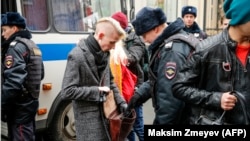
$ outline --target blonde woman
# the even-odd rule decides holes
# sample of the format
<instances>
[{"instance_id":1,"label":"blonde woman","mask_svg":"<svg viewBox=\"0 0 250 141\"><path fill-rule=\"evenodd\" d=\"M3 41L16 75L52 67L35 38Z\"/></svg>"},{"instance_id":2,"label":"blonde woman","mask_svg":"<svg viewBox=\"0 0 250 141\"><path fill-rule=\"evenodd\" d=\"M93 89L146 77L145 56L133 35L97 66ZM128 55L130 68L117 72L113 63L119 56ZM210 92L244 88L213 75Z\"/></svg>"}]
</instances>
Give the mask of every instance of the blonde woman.
<instances>
[{"instance_id":1,"label":"blonde woman","mask_svg":"<svg viewBox=\"0 0 250 141\"><path fill-rule=\"evenodd\" d=\"M117 85L120 91L120 92L126 101L127 103L133 94L135 85L136 85L137 79L136 75L131 72L127 67L128 63L128 58L125 51L123 47L123 43L124 42L120 41L116 43L116 47L114 49L110 50L110 63L111 71L114 77L114 81Z\"/></svg>"}]
</instances>

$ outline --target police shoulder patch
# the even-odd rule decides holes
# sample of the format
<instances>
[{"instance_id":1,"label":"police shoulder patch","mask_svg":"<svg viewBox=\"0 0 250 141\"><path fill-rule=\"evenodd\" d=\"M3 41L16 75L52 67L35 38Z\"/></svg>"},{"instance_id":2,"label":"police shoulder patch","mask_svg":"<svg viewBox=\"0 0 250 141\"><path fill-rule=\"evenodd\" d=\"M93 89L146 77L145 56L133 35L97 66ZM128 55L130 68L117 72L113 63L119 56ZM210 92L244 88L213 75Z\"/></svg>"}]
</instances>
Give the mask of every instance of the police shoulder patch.
<instances>
[{"instance_id":1,"label":"police shoulder patch","mask_svg":"<svg viewBox=\"0 0 250 141\"><path fill-rule=\"evenodd\" d=\"M4 61L6 68L11 68L13 64L13 56L9 55L8 54L5 58L5 63Z\"/></svg>"},{"instance_id":2,"label":"police shoulder patch","mask_svg":"<svg viewBox=\"0 0 250 141\"><path fill-rule=\"evenodd\" d=\"M174 62L167 62L165 68L165 76L169 79L173 79L175 77L176 73L176 63Z\"/></svg>"}]
</instances>

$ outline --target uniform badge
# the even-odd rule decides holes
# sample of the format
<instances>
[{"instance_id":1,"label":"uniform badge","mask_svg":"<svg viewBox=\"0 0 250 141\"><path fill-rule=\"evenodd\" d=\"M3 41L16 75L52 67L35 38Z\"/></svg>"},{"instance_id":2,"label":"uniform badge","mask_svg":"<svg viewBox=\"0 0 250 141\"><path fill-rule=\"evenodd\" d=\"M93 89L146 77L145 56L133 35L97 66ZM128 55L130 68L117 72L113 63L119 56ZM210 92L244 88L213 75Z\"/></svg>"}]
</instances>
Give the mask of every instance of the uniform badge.
<instances>
[{"instance_id":1,"label":"uniform badge","mask_svg":"<svg viewBox=\"0 0 250 141\"><path fill-rule=\"evenodd\" d=\"M11 68L13 64L13 56L9 55L5 57L5 64L6 68Z\"/></svg>"},{"instance_id":2,"label":"uniform badge","mask_svg":"<svg viewBox=\"0 0 250 141\"><path fill-rule=\"evenodd\" d=\"M166 66L165 74L168 79L173 79L175 77L176 73L176 63L174 62L168 62L167 61Z\"/></svg>"}]
</instances>

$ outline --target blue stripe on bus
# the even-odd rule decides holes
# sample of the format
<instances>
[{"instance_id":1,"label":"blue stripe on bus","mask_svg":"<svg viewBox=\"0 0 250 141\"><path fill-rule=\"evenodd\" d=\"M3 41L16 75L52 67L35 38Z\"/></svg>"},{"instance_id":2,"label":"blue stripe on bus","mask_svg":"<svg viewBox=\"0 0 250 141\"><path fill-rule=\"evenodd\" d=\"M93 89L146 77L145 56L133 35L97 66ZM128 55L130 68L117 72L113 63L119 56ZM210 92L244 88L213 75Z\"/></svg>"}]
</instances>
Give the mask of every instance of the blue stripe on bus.
<instances>
[{"instance_id":1,"label":"blue stripe on bus","mask_svg":"<svg viewBox=\"0 0 250 141\"><path fill-rule=\"evenodd\" d=\"M38 44L38 45L42 52L42 55L43 61L49 61L62 60L66 60L69 52L74 48L76 44L72 44L74 43L70 44Z\"/></svg>"}]
</instances>

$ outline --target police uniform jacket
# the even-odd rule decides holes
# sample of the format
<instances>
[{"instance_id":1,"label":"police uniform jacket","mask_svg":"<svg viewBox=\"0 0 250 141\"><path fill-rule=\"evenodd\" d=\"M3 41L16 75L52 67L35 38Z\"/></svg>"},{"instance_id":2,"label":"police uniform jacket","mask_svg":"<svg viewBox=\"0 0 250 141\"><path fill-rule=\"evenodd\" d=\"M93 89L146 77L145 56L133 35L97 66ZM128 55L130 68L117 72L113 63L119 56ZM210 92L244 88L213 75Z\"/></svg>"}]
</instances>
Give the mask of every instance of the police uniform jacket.
<instances>
[{"instance_id":1,"label":"police uniform jacket","mask_svg":"<svg viewBox=\"0 0 250 141\"><path fill-rule=\"evenodd\" d=\"M185 27L183 30L190 33L194 34L195 37L201 40L206 39L207 38L207 34L203 31L202 31L199 26L195 21L191 27Z\"/></svg>"},{"instance_id":2,"label":"police uniform jacket","mask_svg":"<svg viewBox=\"0 0 250 141\"><path fill-rule=\"evenodd\" d=\"M241 93L246 104L248 119L249 121L250 109L250 84L250 54L248 54L247 62L246 66L243 66L236 56L235 53L237 43L230 39L227 28L221 33L209 38L203 41L199 44L197 48L197 52L192 56L182 71L180 71L178 78L173 86L173 91L175 96L180 99L185 101L187 103L187 107L185 111L184 117L186 124L194 124L198 118L201 112L201 108L205 109L205 114L211 119L216 119L221 115L223 111L221 108L221 99L222 93L232 91L237 91ZM238 100L235 107L231 110L226 112L225 119L225 123L232 124L245 124L244 116L239 100Z\"/></svg>"},{"instance_id":3,"label":"police uniform jacket","mask_svg":"<svg viewBox=\"0 0 250 141\"><path fill-rule=\"evenodd\" d=\"M83 39L79 41L78 45L72 49L68 56L68 58L65 72L62 85L62 98L68 100L72 100L75 120L76 134L77 140L82 141L93 141L91 140L100 141L106 141L110 140L109 134L108 123L104 117L102 104L101 99L101 94L98 88L100 86L108 86L114 93L115 100L118 105L122 103L126 103L124 99L122 98L116 85L114 84L112 75L108 63L109 52L102 52L99 45L92 34L86 39ZM93 48L97 49L95 54L89 50ZM100 60L104 60L100 62Z\"/></svg>"},{"instance_id":4,"label":"police uniform jacket","mask_svg":"<svg viewBox=\"0 0 250 141\"><path fill-rule=\"evenodd\" d=\"M187 57L191 50L188 44L180 40L176 40L166 43L165 44L165 40L178 33L185 35L189 34L182 30L184 26L183 20L179 18L172 23L166 28L165 28L163 32L149 47L150 54L149 73L149 80L143 83L139 89L136 92L141 95L142 102L145 102L147 99L152 98L153 105L155 113L155 118L153 124L158 124L162 125L167 124L178 124L184 104L182 101L174 97L172 91L171 87L176 74L182 66L186 61Z\"/></svg>"},{"instance_id":5,"label":"police uniform jacket","mask_svg":"<svg viewBox=\"0 0 250 141\"><path fill-rule=\"evenodd\" d=\"M28 73L26 69L26 63L29 57L29 49L23 43L17 42L13 42L17 36L18 37L30 39L32 34L27 30L22 30L15 33L7 40L3 42L2 47L2 84L1 104L2 112L2 118L7 113L7 119L18 124L23 124L34 120L35 115L38 107L38 100L31 97L31 95L26 95L23 90L24 86L23 85Z\"/></svg>"}]
</instances>

